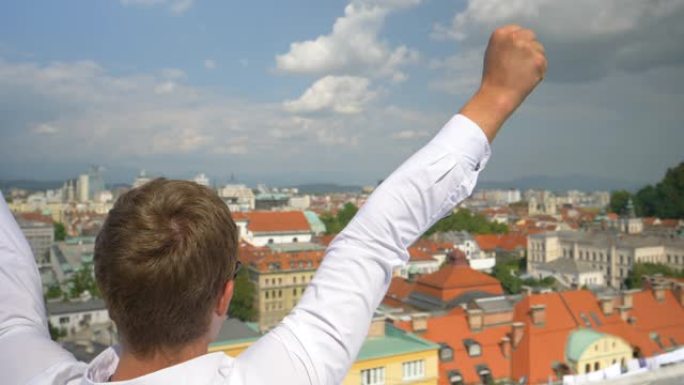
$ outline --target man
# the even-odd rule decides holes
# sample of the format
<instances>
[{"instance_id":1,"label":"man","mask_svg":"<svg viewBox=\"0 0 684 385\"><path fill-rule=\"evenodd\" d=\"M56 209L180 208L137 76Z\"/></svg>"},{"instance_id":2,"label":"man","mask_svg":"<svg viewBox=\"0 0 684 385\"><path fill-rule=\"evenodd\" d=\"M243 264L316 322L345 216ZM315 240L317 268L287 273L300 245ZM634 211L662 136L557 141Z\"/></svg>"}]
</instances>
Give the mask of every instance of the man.
<instances>
[{"instance_id":1,"label":"man","mask_svg":"<svg viewBox=\"0 0 684 385\"><path fill-rule=\"evenodd\" d=\"M364 341L373 312L386 292L394 269L408 260L407 249L421 234L473 191L478 175L490 157L490 145L502 124L541 80L547 68L543 49L531 31L517 26L506 26L492 33L485 56L482 82L478 91L435 137L381 184L342 233L330 244L325 258L300 302L281 323L235 359L220 353L207 354L207 345L214 339L226 315L233 292L233 280L236 268L237 232L226 206L209 190L189 182L157 180L131 191L117 201L98 237L95 252L96 277L111 316L119 329L121 344L102 353L89 364L81 363L49 339L39 277L30 249L4 203L0 204L0 380L5 384L95 384L111 382L122 384L334 384L342 381Z\"/></svg>"}]
</instances>

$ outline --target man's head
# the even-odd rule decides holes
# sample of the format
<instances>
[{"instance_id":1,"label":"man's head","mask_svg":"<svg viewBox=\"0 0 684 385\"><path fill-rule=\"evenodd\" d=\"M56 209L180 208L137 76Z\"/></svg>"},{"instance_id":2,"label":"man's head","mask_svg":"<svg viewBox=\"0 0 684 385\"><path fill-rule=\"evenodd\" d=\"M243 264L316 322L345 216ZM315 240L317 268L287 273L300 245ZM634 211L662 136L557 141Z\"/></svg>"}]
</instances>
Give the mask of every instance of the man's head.
<instances>
[{"instance_id":1,"label":"man's head","mask_svg":"<svg viewBox=\"0 0 684 385\"><path fill-rule=\"evenodd\" d=\"M135 354L143 356L157 352L179 348L207 336L213 320L220 319L225 314L232 295L232 278L237 259L238 233L228 208L212 190L191 182L174 180L156 179L123 195L117 200L97 238L95 249L95 273L97 282L112 318L117 325L124 346Z\"/></svg>"}]
</instances>

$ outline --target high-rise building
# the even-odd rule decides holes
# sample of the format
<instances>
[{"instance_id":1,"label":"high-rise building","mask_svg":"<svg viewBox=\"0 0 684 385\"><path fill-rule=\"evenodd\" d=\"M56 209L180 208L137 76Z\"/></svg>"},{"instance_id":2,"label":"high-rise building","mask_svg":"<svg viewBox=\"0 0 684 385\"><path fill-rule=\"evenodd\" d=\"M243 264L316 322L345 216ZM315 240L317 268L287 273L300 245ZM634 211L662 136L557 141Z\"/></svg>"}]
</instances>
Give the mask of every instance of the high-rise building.
<instances>
[{"instance_id":1,"label":"high-rise building","mask_svg":"<svg viewBox=\"0 0 684 385\"><path fill-rule=\"evenodd\" d=\"M105 185L103 175L104 168L101 166L96 166L94 165L90 167L88 174L89 180L89 195L90 199L95 199L101 192L105 190Z\"/></svg>"},{"instance_id":2,"label":"high-rise building","mask_svg":"<svg viewBox=\"0 0 684 385\"><path fill-rule=\"evenodd\" d=\"M79 202L85 202L89 201L90 196L89 195L90 191L89 182L89 174L81 174L78 179L77 186L77 197Z\"/></svg>"}]
</instances>

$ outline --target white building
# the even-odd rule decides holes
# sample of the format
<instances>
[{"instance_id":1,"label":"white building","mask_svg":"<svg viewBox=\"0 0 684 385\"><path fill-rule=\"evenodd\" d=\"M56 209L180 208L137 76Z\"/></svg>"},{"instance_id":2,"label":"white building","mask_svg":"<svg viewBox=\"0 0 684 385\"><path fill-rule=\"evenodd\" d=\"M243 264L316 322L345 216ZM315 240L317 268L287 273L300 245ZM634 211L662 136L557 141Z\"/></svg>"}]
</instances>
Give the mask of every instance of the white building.
<instances>
[{"instance_id":1,"label":"white building","mask_svg":"<svg viewBox=\"0 0 684 385\"><path fill-rule=\"evenodd\" d=\"M602 270L598 268L594 268L589 262L575 260L571 258L559 258L548 263L540 264L535 267L533 277L540 279L548 277L552 277L560 284L566 288L581 288L585 286L606 286L605 278Z\"/></svg>"},{"instance_id":2,"label":"white building","mask_svg":"<svg viewBox=\"0 0 684 385\"><path fill-rule=\"evenodd\" d=\"M461 250L465 255L471 268L475 270L484 271L489 271L494 267L496 262L495 255L489 255L483 252L471 234L465 231L451 231L453 232L440 233L433 235L431 238L439 242L447 242L453 245L453 248Z\"/></svg>"},{"instance_id":3,"label":"white building","mask_svg":"<svg viewBox=\"0 0 684 385\"><path fill-rule=\"evenodd\" d=\"M310 224L303 211L253 211L249 212L237 212L233 213L233 218L238 227L241 239L246 242L254 246L265 246L269 244L291 243L304 242L311 242L313 232Z\"/></svg>"},{"instance_id":4,"label":"white building","mask_svg":"<svg viewBox=\"0 0 684 385\"><path fill-rule=\"evenodd\" d=\"M135 179L132 186L134 188L141 186L150 181L151 181L151 178L147 175L146 170L142 169L139 174Z\"/></svg>"},{"instance_id":5,"label":"white building","mask_svg":"<svg viewBox=\"0 0 684 385\"><path fill-rule=\"evenodd\" d=\"M675 269L684 269L684 240L636 235L615 234L608 232L592 232L561 231L528 235L528 272L533 275L538 266L548 263L560 258L569 258L590 263L593 269L602 270L606 284L619 289L635 263L658 263L665 264Z\"/></svg>"},{"instance_id":6,"label":"white building","mask_svg":"<svg viewBox=\"0 0 684 385\"><path fill-rule=\"evenodd\" d=\"M84 301L56 302L47 302L46 306L48 315L48 320L52 326L62 330L66 333L67 338L72 337L87 329L95 327L110 326L112 322L108 314L104 301L100 299L92 298Z\"/></svg>"},{"instance_id":7,"label":"white building","mask_svg":"<svg viewBox=\"0 0 684 385\"><path fill-rule=\"evenodd\" d=\"M228 206L231 212L250 211L255 210L255 196L250 188L242 184L228 184L223 187L218 189L218 195Z\"/></svg>"},{"instance_id":8,"label":"white building","mask_svg":"<svg viewBox=\"0 0 684 385\"><path fill-rule=\"evenodd\" d=\"M77 197L79 202L88 202L90 197L89 196L90 189L89 184L89 174L81 174L78 179L77 186Z\"/></svg>"},{"instance_id":9,"label":"white building","mask_svg":"<svg viewBox=\"0 0 684 385\"><path fill-rule=\"evenodd\" d=\"M203 173L199 173L191 180L200 185L208 187L210 186L210 181L208 177Z\"/></svg>"}]
</instances>

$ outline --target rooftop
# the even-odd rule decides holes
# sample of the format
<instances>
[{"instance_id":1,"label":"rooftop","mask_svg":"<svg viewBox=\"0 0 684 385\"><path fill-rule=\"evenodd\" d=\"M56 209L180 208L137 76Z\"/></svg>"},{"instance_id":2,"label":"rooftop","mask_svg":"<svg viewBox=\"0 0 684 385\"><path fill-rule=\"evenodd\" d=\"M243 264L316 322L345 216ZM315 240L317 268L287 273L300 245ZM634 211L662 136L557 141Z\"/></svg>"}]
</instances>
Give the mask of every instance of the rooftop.
<instances>
[{"instance_id":1,"label":"rooftop","mask_svg":"<svg viewBox=\"0 0 684 385\"><path fill-rule=\"evenodd\" d=\"M398 355L438 349L439 345L419 337L412 333L399 329L388 323L385 323L385 336L379 337L367 338L364 343L357 357L357 361Z\"/></svg>"},{"instance_id":2,"label":"rooftop","mask_svg":"<svg viewBox=\"0 0 684 385\"><path fill-rule=\"evenodd\" d=\"M550 262L539 265L536 269L556 272L564 274L579 274L593 272L600 272L603 270L595 268L589 263L584 261L576 260L569 258L559 258Z\"/></svg>"}]
</instances>

